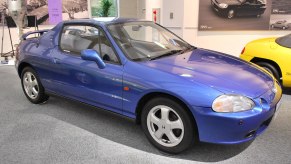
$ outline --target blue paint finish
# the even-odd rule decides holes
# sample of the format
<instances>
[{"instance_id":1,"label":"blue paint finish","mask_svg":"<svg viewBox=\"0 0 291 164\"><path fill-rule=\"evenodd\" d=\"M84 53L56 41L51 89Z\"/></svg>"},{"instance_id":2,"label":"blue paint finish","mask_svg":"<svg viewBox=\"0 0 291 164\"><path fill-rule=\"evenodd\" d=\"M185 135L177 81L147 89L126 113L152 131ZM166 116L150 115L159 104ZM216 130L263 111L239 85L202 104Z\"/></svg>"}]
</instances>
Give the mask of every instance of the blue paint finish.
<instances>
[{"instance_id":1,"label":"blue paint finish","mask_svg":"<svg viewBox=\"0 0 291 164\"><path fill-rule=\"evenodd\" d=\"M178 55L174 55L151 61L143 61L135 62L128 59L113 38L107 28L107 24L129 22L141 20L119 18L108 22L103 22L92 19L67 21L61 23L38 38L25 40L21 43L16 63L16 69L23 63L29 63L37 72L46 91L51 92L121 114L132 118L136 118L136 109L137 105L143 96L152 93L163 93L171 95L177 98L186 104L190 110L197 123L200 140L206 142L232 144L244 142L252 139L263 132L268 125L263 124L266 120L271 119L275 111L276 106L281 97L282 93L281 89L275 94L272 90L275 84L273 78L260 69L235 57L213 51L202 49L195 49L189 52ZM83 24L97 26L103 29L120 59L120 64L115 64L105 63L91 50L87 50L83 51L82 56L73 55L68 52L61 51L59 47L59 37L64 24ZM239 94L251 98L256 104L254 108L248 111L235 113L220 113L214 112L211 108L213 100L223 94ZM256 130L256 135L248 138L244 137L252 130ZM128 87L130 91L124 91L122 87ZM240 125L240 121L244 122Z\"/></svg>"},{"instance_id":2,"label":"blue paint finish","mask_svg":"<svg viewBox=\"0 0 291 164\"><path fill-rule=\"evenodd\" d=\"M84 60L92 61L96 62L96 63L100 69L104 69L106 66L106 65L103 61L98 53L94 50L90 49L85 49L87 50L82 50L81 54L81 58Z\"/></svg>"}]
</instances>

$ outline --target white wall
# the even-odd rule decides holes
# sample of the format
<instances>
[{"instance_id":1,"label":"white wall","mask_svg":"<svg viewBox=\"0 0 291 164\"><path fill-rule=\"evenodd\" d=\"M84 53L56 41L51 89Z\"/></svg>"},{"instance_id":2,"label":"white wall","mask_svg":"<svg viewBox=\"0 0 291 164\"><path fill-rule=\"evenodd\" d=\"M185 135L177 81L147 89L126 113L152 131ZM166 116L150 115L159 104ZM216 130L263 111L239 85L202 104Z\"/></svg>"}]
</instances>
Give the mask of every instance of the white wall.
<instances>
[{"instance_id":1,"label":"white wall","mask_svg":"<svg viewBox=\"0 0 291 164\"><path fill-rule=\"evenodd\" d=\"M146 15L145 16L146 12L146 1L144 0L137 0L137 12L138 18L145 19Z\"/></svg>"},{"instance_id":2,"label":"white wall","mask_svg":"<svg viewBox=\"0 0 291 164\"><path fill-rule=\"evenodd\" d=\"M145 10L146 8L145 13L146 11L145 15L145 19L150 20L152 20L152 9L155 8L160 8L161 14L163 11L162 5L163 1L161 0L144 0L146 1L145 6ZM162 18L160 23L163 24L163 20Z\"/></svg>"},{"instance_id":3,"label":"white wall","mask_svg":"<svg viewBox=\"0 0 291 164\"><path fill-rule=\"evenodd\" d=\"M162 17L161 24L173 31L190 43L201 48L205 48L227 53L238 57L240 53L246 43L255 39L266 37L276 37L291 33L287 31L198 31L198 18L199 4L199 0L146 0L146 19L151 20L152 18L151 12L152 8L156 8L160 7L163 14ZM175 12L174 17L178 16L180 20L174 21L168 20L170 11Z\"/></svg>"},{"instance_id":4,"label":"white wall","mask_svg":"<svg viewBox=\"0 0 291 164\"><path fill-rule=\"evenodd\" d=\"M181 37L183 37L183 32L185 32L181 29L183 29L184 22L183 17L184 19L184 12L180 12L183 11L184 11L184 1L178 1L178 3L177 4L177 0L165 0L167 1L163 1L162 5L161 12L162 25L166 26L169 29ZM170 13L173 13L173 19L170 19Z\"/></svg>"},{"instance_id":5,"label":"white wall","mask_svg":"<svg viewBox=\"0 0 291 164\"><path fill-rule=\"evenodd\" d=\"M137 11L138 9L138 5L137 0L119 0L119 11L120 17L130 17L128 18L134 17L138 17Z\"/></svg>"}]
</instances>

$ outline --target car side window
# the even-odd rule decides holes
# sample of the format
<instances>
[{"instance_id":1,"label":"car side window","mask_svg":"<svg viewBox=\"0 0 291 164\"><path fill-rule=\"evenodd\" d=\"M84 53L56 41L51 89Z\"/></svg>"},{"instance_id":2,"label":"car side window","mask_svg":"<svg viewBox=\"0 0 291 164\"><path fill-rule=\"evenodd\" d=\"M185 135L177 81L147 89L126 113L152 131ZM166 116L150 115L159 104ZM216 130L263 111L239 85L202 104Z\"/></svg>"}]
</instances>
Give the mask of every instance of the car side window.
<instances>
[{"instance_id":1,"label":"car side window","mask_svg":"<svg viewBox=\"0 0 291 164\"><path fill-rule=\"evenodd\" d=\"M100 55L105 62L119 63L119 61L114 51L110 42L103 31L104 30L100 30L99 37L99 49Z\"/></svg>"},{"instance_id":2,"label":"car side window","mask_svg":"<svg viewBox=\"0 0 291 164\"><path fill-rule=\"evenodd\" d=\"M105 62L115 63L119 63L119 61L112 47L110 42L107 38L103 31L96 27L91 26L87 25L67 25L63 28L60 43L60 49L73 55L81 56L80 55L81 51L87 49L93 49L97 51L100 56L104 61Z\"/></svg>"}]
</instances>

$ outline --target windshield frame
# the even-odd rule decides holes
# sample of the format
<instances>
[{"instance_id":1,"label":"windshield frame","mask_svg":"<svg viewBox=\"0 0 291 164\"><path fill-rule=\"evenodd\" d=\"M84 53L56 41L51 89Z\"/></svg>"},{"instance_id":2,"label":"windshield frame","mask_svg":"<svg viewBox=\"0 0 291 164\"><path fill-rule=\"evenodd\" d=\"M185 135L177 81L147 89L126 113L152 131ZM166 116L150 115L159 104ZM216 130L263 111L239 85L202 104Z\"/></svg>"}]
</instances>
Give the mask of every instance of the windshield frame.
<instances>
[{"instance_id":1,"label":"windshield frame","mask_svg":"<svg viewBox=\"0 0 291 164\"><path fill-rule=\"evenodd\" d=\"M108 23L104 26L108 29L107 30L111 36L118 47L122 52L127 59L134 62L138 62L151 61L151 58L145 58L133 59L129 56L128 55L121 46L118 42L116 38L114 37L113 36L109 27L109 26L123 24L140 23L152 23L158 26L167 32L168 32L173 35L179 39L183 42L184 42L188 50L189 49L197 49L195 48L197 47L193 46L177 35L168 29L157 23L151 22L153 21L142 20L140 21L132 21L122 22L114 23L116 22L110 23ZM172 54L175 55L177 54Z\"/></svg>"}]
</instances>

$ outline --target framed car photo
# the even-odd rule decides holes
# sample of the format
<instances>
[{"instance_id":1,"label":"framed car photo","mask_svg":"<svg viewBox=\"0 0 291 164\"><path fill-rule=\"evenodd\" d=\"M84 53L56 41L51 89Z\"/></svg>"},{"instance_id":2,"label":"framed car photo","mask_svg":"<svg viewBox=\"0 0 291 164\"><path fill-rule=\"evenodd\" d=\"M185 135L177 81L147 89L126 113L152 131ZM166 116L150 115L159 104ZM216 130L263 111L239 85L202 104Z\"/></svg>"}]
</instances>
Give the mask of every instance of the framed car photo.
<instances>
[{"instance_id":1,"label":"framed car photo","mask_svg":"<svg viewBox=\"0 0 291 164\"><path fill-rule=\"evenodd\" d=\"M291 1L289 0L272 0L272 8L270 20L270 30L291 30Z\"/></svg>"},{"instance_id":2,"label":"framed car photo","mask_svg":"<svg viewBox=\"0 0 291 164\"><path fill-rule=\"evenodd\" d=\"M213 31L217 30L221 31L226 30L269 30L269 26L271 10L272 2L271 0L211 0L207 1L201 0L199 2L200 9L199 7L199 24L198 29L201 31Z\"/></svg>"}]
</instances>

